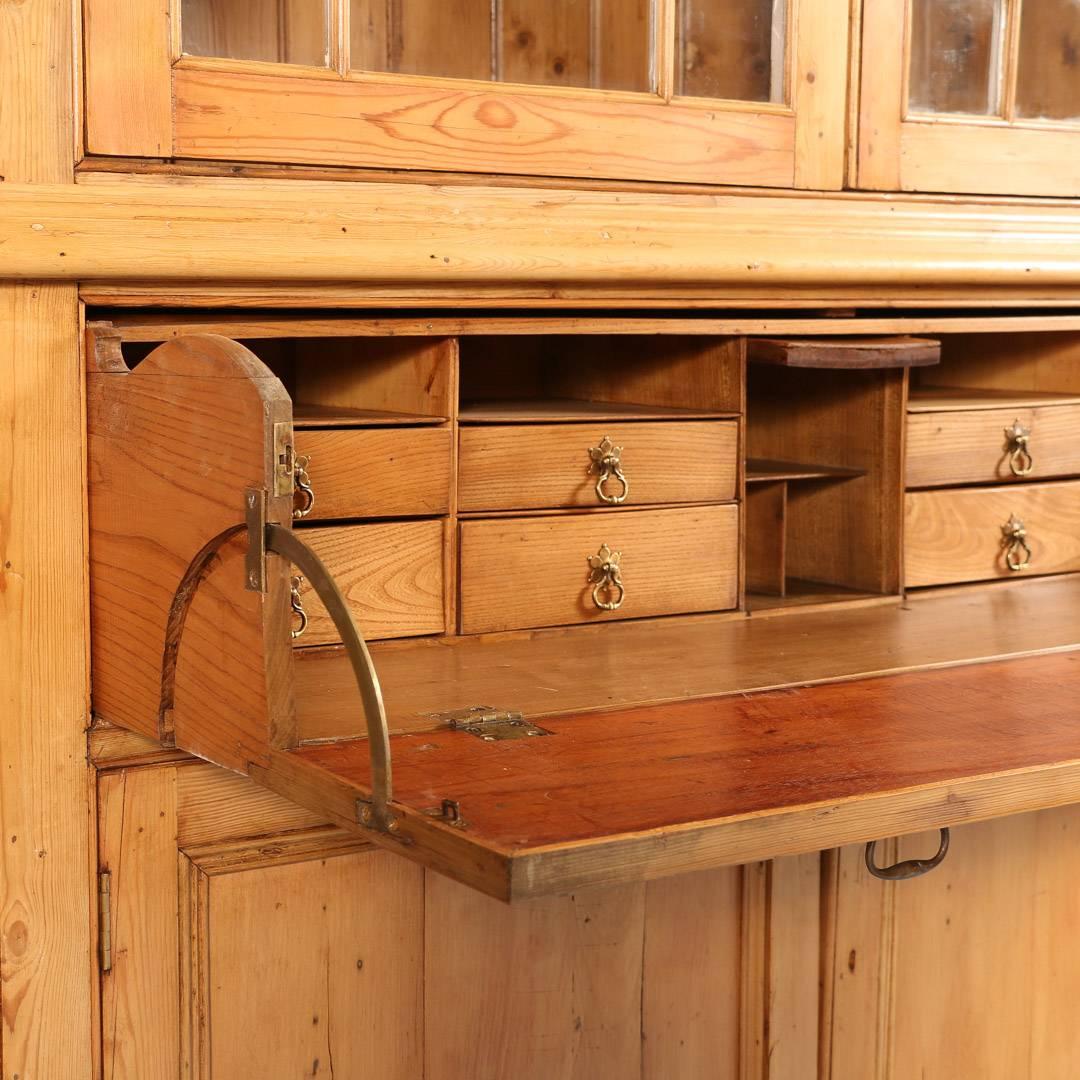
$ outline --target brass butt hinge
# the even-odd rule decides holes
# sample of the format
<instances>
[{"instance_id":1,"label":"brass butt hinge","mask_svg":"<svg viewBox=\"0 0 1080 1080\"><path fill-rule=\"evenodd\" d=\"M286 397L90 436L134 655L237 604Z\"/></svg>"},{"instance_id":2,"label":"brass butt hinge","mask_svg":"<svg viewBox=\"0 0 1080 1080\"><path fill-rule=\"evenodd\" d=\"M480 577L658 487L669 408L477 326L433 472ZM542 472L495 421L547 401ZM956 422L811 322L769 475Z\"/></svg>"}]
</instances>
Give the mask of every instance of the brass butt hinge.
<instances>
[{"instance_id":1,"label":"brass butt hinge","mask_svg":"<svg viewBox=\"0 0 1080 1080\"><path fill-rule=\"evenodd\" d=\"M540 727L525 719L523 713L484 705L478 705L451 712L432 714L432 719L453 729L462 731L486 741L500 741L551 735L551 731Z\"/></svg>"},{"instance_id":2,"label":"brass butt hinge","mask_svg":"<svg viewBox=\"0 0 1080 1080\"><path fill-rule=\"evenodd\" d=\"M111 872L102 870L99 874L98 908L99 920L99 962L102 973L110 973L112 966L111 910Z\"/></svg>"}]
</instances>

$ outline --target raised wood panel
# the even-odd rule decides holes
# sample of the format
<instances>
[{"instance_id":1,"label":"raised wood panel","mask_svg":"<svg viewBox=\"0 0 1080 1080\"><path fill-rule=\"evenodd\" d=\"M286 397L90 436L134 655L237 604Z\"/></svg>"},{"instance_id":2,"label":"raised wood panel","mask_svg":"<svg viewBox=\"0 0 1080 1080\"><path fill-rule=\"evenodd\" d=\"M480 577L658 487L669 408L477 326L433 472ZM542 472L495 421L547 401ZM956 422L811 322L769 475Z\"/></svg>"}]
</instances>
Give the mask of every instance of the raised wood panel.
<instances>
[{"instance_id":1,"label":"raised wood panel","mask_svg":"<svg viewBox=\"0 0 1080 1080\"><path fill-rule=\"evenodd\" d=\"M911 492L906 495L904 535L905 582L908 587L1036 574L1051 574L1080 570L1080 481L1061 481L1057 483ZM1030 565L1021 571L1010 570L1006 560L1008 544L1004 542L1002 529L1014 514L1024 523L1031 552Z\"/></svg>"},{"instance_id":2,"label":"raised wood panel","mask_svg":"<svg viewBox=\"0 0 1080 1080\"><path fill-rule=\"evenodd\" d=\"M538 509L557 507L595 507L605 505L595 490L599 475L588 453L606 437L622 448L621 465L629 486L624 506L682 502L725 502L735 498L739 428L736 422L685 422L670 423L521 425L463 427L460 433L458 508L463 511ZM604 495L621 496L621 484L614 476L603 487Z\"/></svg>"},{"instance_id":3,"label":"raised wood panel","mask_svg":"<svg viewBox=\"0 0 1080 1080\"><path fill-rule=\"evenodd\" d=\"M1080 404L1033 407L1018 405L958 412L930 411L909 414L907 422L906 482L909 487L925 487L967 483L1014 482L1018 479L1036 480L1080 474ZM1012 443L1005 434L1017 421L1030 432L1031 471L1027 477L1016 478L1009 465Z\"/></svg>"},{"instance_id":4,"label":"raised wood panel","mask_svg":"<svg viewBox=\"0 0 1080 1080\"><path fill-rule=\"evenodd\" d=\"M732 608L737 602L739 509L733 505L708 507L461 522L461 631L469 633ZM605 544L621 554L621 577L626 593L617 611L603 611L593 602L588 560Z\"/></svg>"},{"instance_id":5,"label":"raised wood panel","mask_svg":"<svg viewBox=\"0 0 1080 1080\"><path fill-rule=\"evenodd\" d=\"M102 978L108 1004L116 1006L106 1045L106 1077L192 1076L193 1080L334 1075L443 1080L502 1080L509 1075L557 1080L640 1075L648 1080L714 1080L715 1076L797 1080L782 1060L814 1060L818 1034L800 1024L817 999L817 857L699 873L676 880L590 890L510 908L332 830L295 827L249 782L207 765L140 768L101 777L100 863L112 873L114 968ZM193 833L188 819L198 798L205 824ZM243 820L253 829L245 840L235 836Z\"/></svg>"},{"instance_id":6,"label":"raised wood panel","mask_svg":"<svg viewBox=\"0 0 1080 1080\"><path fill-rule=\"evenodd\" d=\"M303 529L301 536L323 560L340 587L365 638L376 639L443 633L445 629L443 552L445 525L442 520L392 522ZM332 621L307 580L300 588L301 601L309 617L309 625L296 644L311 645L341 641Z\"/></svg>"},{"instance_id":7,"label":"raised wood panel","mask_svg":"<svg viewBox=\"0 0 1080 1080\"><path fill-rule=\"evenodd\" d=\"M452 438L449 428L296 430L293 438L297 454L311 457L307 468L316 500L306 521L368 517L421 516L444 514L449 509Z\"/></svg>"},{"instance_id":8,"label":"raised wood panel","mask_svg":"<svg viewBox=\"0 0 1080 1080\"><path fill-rule=\"evenodd\" d=\"M1068 1009L1080 991L1074 943L1079 913L1076 896L1078 811L1072 806L954 830L949 855L939 868L922 879L893 885L871 879L862 865L862 848L843 849L836 878L835 975L831 983L831 1080L873 1076L886 1080L949 1080L962 1075L988 1080L1059 1080L1071 1076L1080 1046ZM904 837L881 853L881 858L925 856L937 845L937 833Z\"/></svg>"},{"instance_id":9,"label":"raised wood panel","mask_svg":"<svg viewBox=\"0 0 1080 1080\"><path fill-rule=\"evenodd\" d=\"M209 999L200 1002L208 1029L208 1072L195 1074L203 1080L251 1076L285 1079L294 1076L368 1076L397 1080L414 1080L423 1075L423 872L390 853L368 852L237 873L219 873L208 880L199 913L206 937L197 943L210 967Z\"/></svg>"}]
</instances>

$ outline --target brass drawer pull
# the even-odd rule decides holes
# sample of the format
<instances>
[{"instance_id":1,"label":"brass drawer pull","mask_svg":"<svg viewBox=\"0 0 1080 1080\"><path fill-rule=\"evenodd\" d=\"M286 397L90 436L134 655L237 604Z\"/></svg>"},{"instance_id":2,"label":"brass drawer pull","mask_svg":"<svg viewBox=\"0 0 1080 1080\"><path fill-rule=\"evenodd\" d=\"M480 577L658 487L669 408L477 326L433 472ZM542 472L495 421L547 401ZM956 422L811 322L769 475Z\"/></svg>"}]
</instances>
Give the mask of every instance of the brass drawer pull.
<instances>
[{"instance_id":1,"label":"brass drawer pull","mask_svg":"<svg viewBox=\"0 0 1080 1080\"><path fill-rule=\"evenodd\" d=\"M290 608L296 619L296 625L290 630L290 636L294 640L302 636L308 625L308 617L303 605L300 591L304 580L302 576L297 575L291 578L290 587Z\"/></svg>"},{"instance_id":2,"label":"brass drawer pull","mask_svg":"<svg viewBox=\"0 0 1080 1080\"><path fill-rule=\"evenodd\" d=\"M883 867L877 865L874 858L877 841L867 843L864 857L866 866L871 875L882 880L891 881L909 880L923 875L939 866L948 853L950 842L950 829L941 827L939 850L934 856L928 859L912 859L899 862L891 866Z\"/></svg>"},{"instance_id":3,"label":"brass drawer pull","mask_svg":"<svg viewBox=\"0 0 1080 1080\"><path fill-rule=\"evenodd\" d=\"M1017 417L1012 426L1005 429L1006 444L1009 467L1014 476L1021 477L1030 475L1033 469L1033 460L1029 447L1030 429L1023 427Z\"/></svg>"},{"instance_id":4,"label":"brass drawer pull","mask_svg":"<svg viewBox=\"0 0 1080 1080\"><path fill-rule=\"evenodd\" d=\"M1002 528L1003 537L1002 542L1006 550L1006 562L1010 571L1017 572L1029 569L1031 565L1032 551L1026 539L1026 528L1024 522L1012 514L1009 520Z\"/></svg>"},{"instance_id":5,"label":"brass drawer pull","mask_svg":"<svg viewBox=\"0 0 1080 1080\"><path fill-rule=\"evenodd\" d=\"M299 456L295 459L293 472L294 490L294 501L299 500L299 505L294 506L292 516L296 521L305 517L311 512L315 504L315 496L307 469L310 462L310 456Z\"/></svg>"},{"instance_id":6,"label":"brass drawer pull","mask_svg":"<svg viewBox=\"0 0 1080 1080\"><path fill-rule=\"evenodd\" d=\"M621 552L611 550L607 544L603 544L596 555L591 555L587 559L590 570L588 581L593 585L592 598L595 605L599 610L612 611L620 608L625 597L625 590L621 580L619 563L621 556Z\"/></svg>"},{"instance_id":7,"label":"brass drawer pull","mask_svg":"<svg viewBox=\"0 0 1080 1080\"><path fill-rule=\"evenodd\" d=\"M629 482L621 467L621 459L622 447L615 446L609 436L605 436L597 447L589 448L590 462L589 473L600 473L595 485L596 494L601 502L613 505L624 503L629 493ZM613 477L621 486L619 492L615 493L604 490Z\"/></svg>"}]
</instances>

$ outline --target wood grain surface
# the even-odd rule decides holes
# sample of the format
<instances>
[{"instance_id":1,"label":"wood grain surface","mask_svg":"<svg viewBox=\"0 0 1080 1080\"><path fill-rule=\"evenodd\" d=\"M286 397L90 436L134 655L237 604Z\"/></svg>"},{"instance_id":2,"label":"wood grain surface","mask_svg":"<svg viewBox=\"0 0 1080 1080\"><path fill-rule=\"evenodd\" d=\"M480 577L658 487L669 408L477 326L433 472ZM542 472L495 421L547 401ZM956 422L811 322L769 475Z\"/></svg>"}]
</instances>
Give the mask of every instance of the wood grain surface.
<instances>
[{"instance_id":1,"label":"wood grain surface","mask_svg":"<svg viewBox=\"0 0 1080 1080\"><path fill-rule=\"evenodd\" d=\"M976 408L960 411L908 411L906 446L906 482L909 487L926 487L959 484L1034 480L1080 475L1080 404L1050 404L1033 407L1022 400L996 408ZM1028 447L1031 457L1031 473L1026 477L1017 478L1008 465L1012 444L1005 434L1017 421L1030 432ZM951 395L954 400L960 397L962 390Z\"/></svg>"},{"instance_id":2,"label":"wood grain surface","mask_svg":"<svg viewBox=\"0 0 1080 1080\"><path fill-rule=\"evenodd\" d=\"M739 508L729 503L717 506L461 522L461 632L470 634L549 625L594 622L686 612L723 610L737 605ZM588 560L605 544L621 554L621 577L626 593L617 611L602 611L593 601Z\"/></svg>"},{"instance_id":3,"label":"wood grain surface","mask_svg":"<svg viewBox=\"0 0 1080 1080\"><path fill-rule=\"evenodd\" d=\"M308 470L316 500L306 521L372 517L444 515L449 509L452 435L448 427L436 428L337 429L295 430L295 453L311 457Z\"/></svg>"},{"instance_id":4,"label":"wood grain surface","mask_svg":"<svg viewBox=\"0 0 1080 1080\"><path fill-rule=\"evenodd\" d=\"M1080 791L1080 736L1073 703L1059 689L1078 676L1080 651L755 695L547 720L548 735L495 744L452 730L394 737L395 805L406 814L398 838L372 838L504 899L568 891L586 884L611 884L826 847L918 829L973 821L1072 802ZM348 812L350 792L369 791L368 759L364 740L303 747L276 755L272 782L294 790L299 801L319 802L332 816ZM424 812L443 798L457 801L466 826L457 830L433 822ZM1032 700L1045 702L1033 719Z\"/></svg>"},{"instance_id":5,"label":"wood grain surface","mask_svg":"<svg viewBox=\"0 0 1080 1080\"><path fill-rule=\"evenodd\" d=\"M595 491L599 476L588 453L606 437L622 449L621 466L630 486L624 506L658 503L730 502L736 495L738 427L735 421L613 424L600 421L592 424L522 425L463 427L460 433L458 508L463 511L504 510L605 505ZM621 495L621 483L613 476L604 486L605 494Z\"/></svg>"},{"instance_id":6,"label":"wood grain surface","mask_svg":"<svg viewBox=\"0 0 1080 1080\"><path fill-rule=\"evenodd\" d=\"M445 525L441 519L417 521L385 522L303 529L298 534L324 561L345 596L356 623L367 640L443 633L445 629L443 552ZM309 626L297 643L304 646L341 641L328 613L307 581L300 586L301 600L309 616Z\"/></svg>"},{"instance_id":7,"label":"wood grain surface","mask_svg":"<svg viewBox=\"0 0 1080 1080\"><path fill-rule=\"evenodd\" d=\"M1069 572L1080 569L1080 480L1051 483L908 492L905 498L904 550L905 584L910 587L977 580ZM1006 563L1007 546L1003 541L1002 528L1013 514L1024 522L1031 551L1030 565L1024 570L1012 571Z\"/></svg>"}]
</instances>

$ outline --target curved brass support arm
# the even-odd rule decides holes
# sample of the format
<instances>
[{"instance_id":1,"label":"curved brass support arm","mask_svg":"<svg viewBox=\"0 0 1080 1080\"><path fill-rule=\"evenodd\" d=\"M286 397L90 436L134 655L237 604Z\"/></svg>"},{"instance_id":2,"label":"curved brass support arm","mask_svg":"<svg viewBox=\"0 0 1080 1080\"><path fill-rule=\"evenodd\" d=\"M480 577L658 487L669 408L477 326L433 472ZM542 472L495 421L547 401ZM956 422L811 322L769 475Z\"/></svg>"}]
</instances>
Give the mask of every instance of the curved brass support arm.
<instances>
[{"instance_id":1,"label":"curved brass support arm","mask_svg":"<svg viewBox=\"0 0 1080 1080\"><path fill-rule=\"evenodd\" d=\"M369 824L391 832L396 824L388 806L392 798L392 777L388 727L380 683L364 639L355 624L344 597L329 571L314 550L288 528L268 523L265 527L265 547L286 559L308 579L333 620L350 660L361 696L367 729L371 768L372 792Z\"/></svg>"},{"instance_id":2,"label":"curved brass support arm","mask_svg":"<svg viewBox=\"0 0 1080 1080\"><path fill-rule=\"evenodd\" d=\"M363 637L356 626L341 591L319 556L287 527L265 522L264 500L259 492L248 493L248 522L227 528L206 543L190 562L174 594L167 619L166 644L162 666L159 720L159 734L163 742L173 746L171 717L174 704L177 659L186 618L198 588L218 563L218 553L229 540L246 530L249 535L248 587L261 592L265 587L262 554L271 550L293 564L311 583L333 621L345 647L360 692L368 736L372 791L370 804L364 803L360 817L361 823L390 833L397 830L397 822L389 808L392 797L392 779L388 726L378 677Z\"/></svg>"}]
</instances>

